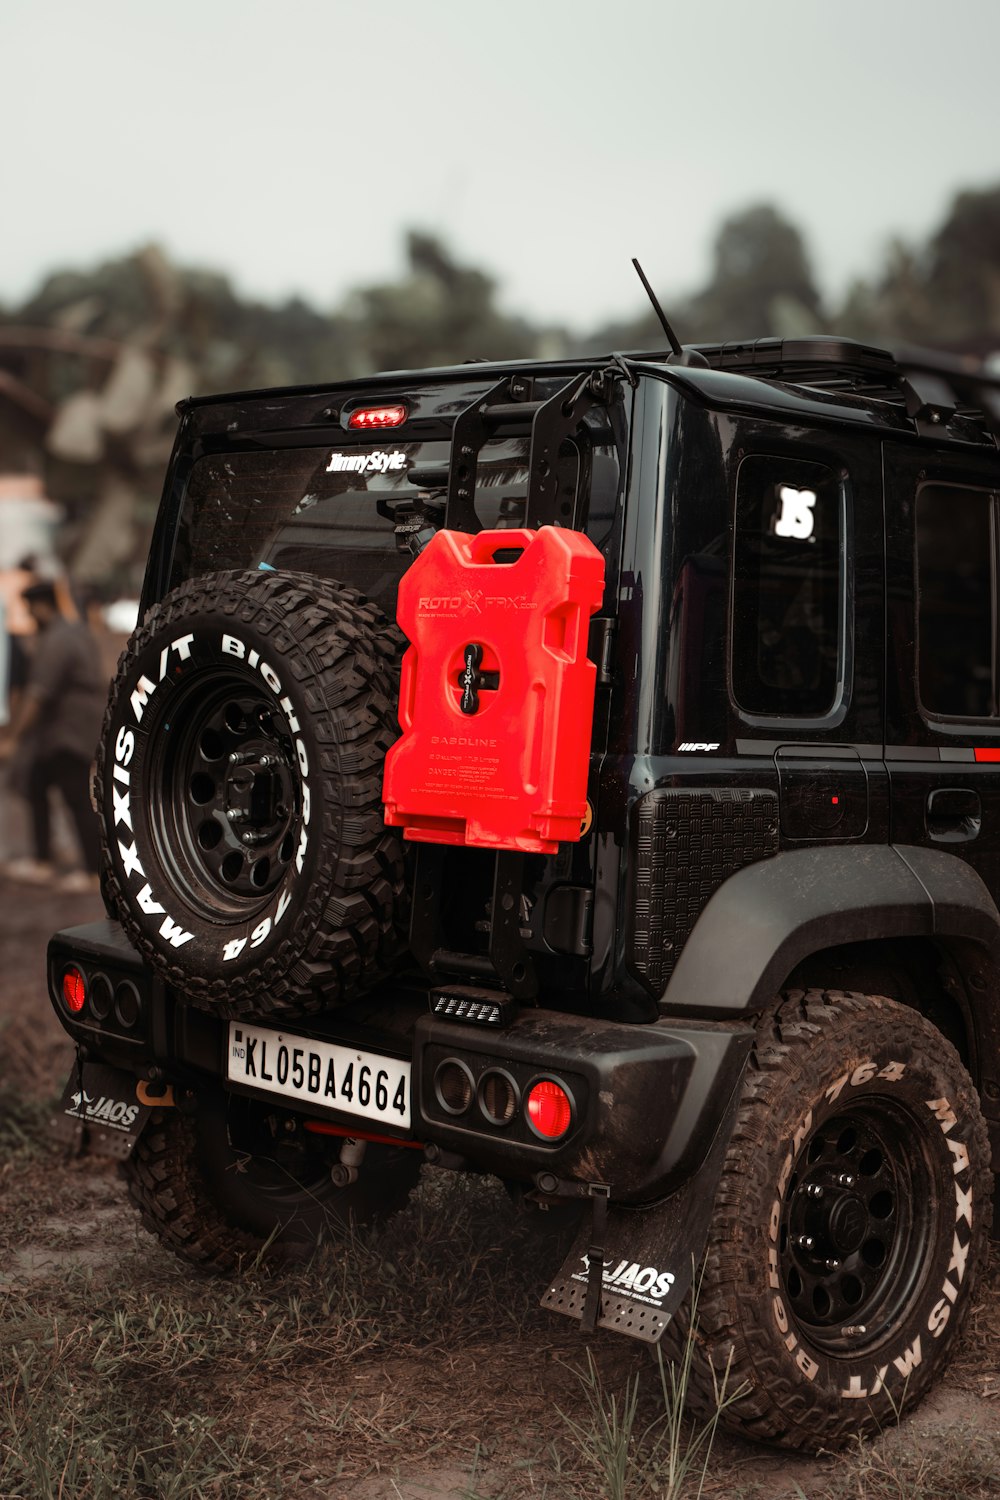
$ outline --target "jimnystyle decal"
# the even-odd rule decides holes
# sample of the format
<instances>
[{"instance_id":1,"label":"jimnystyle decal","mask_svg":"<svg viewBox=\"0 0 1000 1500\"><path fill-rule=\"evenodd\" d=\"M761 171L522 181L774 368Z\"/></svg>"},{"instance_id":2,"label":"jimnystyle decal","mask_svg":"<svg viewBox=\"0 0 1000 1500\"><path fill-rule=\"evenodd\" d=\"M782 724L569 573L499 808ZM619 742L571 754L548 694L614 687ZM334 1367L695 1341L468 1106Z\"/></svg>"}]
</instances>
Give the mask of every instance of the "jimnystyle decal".
<instances>
[{"instance_id":1,"label":"jimnystyle decal","mask_svg":"<svg viewBox=\"0 0 1000 1500\"><path fill-rule=\"evenodd\" d=\"M399 450L388 452L378 450L370 453L331 453L326 472L351 472L361 474L382 474L401 471L405 468L406 454Z\"/></svg>"}]
</instances>

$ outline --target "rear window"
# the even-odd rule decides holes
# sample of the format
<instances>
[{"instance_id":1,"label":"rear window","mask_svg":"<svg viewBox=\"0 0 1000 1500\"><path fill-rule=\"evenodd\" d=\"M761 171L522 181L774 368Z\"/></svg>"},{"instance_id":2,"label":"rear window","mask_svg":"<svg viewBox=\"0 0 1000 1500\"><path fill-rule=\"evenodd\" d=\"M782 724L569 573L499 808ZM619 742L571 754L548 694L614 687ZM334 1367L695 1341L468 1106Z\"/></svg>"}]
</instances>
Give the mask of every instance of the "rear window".
<instances>
[{"instance_id":1,"label":"rear window","mask_svg":"<svg viewBox=\"0 0 1000 1500\"><path fill-rule=\"evenodd\" d=\"M209 455L195 462L186 488L176 539L169 586L214 571L263 567L310 572L336 579L364 592L394 618L398 581L413 558L397 528L421 532L441 525L450 448L448 442L396 443L383 439L382 445L286 449ZM489 441L479 455L474 507L485 528L511 529L523 523L528 483L528 439L512 438ZM587 451L580 480L589 494L587 533L601 547L613 529L619 482L616 450L597 446ZM571 496L578 481L579 460L575 454L565 458L565 482Z\"/></svg>"},{"instance_id":2,"label":"rear window","mask_svg":"<svg viewBox=\"0 0 1000 1500\"><path fill-rule=\"evenodd\" d=\"M822 717L836 708L842 680L846 625L845 544L847 488L845 476L823 465L755 454L744 459L738 471L733 560L732 683L735 700L746 712L767 716Z\"/></svg>"}]
</instances>

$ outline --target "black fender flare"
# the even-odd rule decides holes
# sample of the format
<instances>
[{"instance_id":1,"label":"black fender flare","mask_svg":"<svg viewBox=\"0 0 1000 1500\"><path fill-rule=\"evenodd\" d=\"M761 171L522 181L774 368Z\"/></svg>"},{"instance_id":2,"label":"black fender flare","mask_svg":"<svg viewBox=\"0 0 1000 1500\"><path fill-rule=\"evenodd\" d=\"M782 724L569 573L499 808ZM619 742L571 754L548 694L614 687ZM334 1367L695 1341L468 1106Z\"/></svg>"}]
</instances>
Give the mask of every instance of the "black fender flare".
<instances>
[{"instance_id":1,"label":"black fender flare","mask_svg":"<svg viewBox=\"0 0 1000 1500\"><path fill-rule=\"evenodd\" d=\"M662 1013L722 1018L755 1012L770 1004L797 965L822 948L883 938L942 936L973 941L986 949L995 963L1000 964L1000 911L978 873L964 860L943 851L912 846L848 845L787 851L734 873L712 896L693 927L660 1002Z\"/></svg>"}]
</instances>

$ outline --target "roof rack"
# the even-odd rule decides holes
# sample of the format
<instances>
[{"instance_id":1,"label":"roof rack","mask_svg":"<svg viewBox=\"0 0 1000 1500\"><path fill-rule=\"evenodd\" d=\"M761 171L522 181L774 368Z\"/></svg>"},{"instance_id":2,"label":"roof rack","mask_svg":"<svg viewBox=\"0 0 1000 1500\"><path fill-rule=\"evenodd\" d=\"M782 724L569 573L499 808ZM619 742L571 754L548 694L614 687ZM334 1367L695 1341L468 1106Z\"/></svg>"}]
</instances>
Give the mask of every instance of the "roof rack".
<instances>
[{"instance_id":1,"label":"roof rack","mask_svg":"<svg viewBox=\"0 0 1000 1500\"><path fill-rule=\"evenodd\" d=\"M1000 375L987 372L979 363L925 349L907 348L894 352L845 338L818 335L810 338L781 339L777 337L697 347L712 368L846 393L903 407L919 427L946 427L955 419L977 425L985 435L1000 440Z\"/></svg>"}]
</instances>

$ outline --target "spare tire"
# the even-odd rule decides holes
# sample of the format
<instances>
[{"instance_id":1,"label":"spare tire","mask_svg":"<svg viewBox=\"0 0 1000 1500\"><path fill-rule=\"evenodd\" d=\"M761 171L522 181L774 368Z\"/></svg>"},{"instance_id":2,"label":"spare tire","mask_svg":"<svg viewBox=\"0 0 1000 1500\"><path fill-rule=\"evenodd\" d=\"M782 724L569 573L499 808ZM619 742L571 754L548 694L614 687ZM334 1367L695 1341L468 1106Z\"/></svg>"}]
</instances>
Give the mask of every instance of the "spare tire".
<instances>
[{"instance_id":1,"label":"spare tire","mask_svg":"<svg viewBox=\"0 0 1000 1500\"><path fill-rule=\"evenodd\" d=\"M104 839L106 885L123 928L138 951L187 1001L226 1017L303 1014L356 996L381 977L398 947L397 920L402 888L402 845L382 823L381 786L384 754L396 736L394 666L397 656L396 632L361 594L312 576L264 571L215 574L185 583L148 612L121 658L108 705L95 783Z\"/></svg>"}]
</instances>

